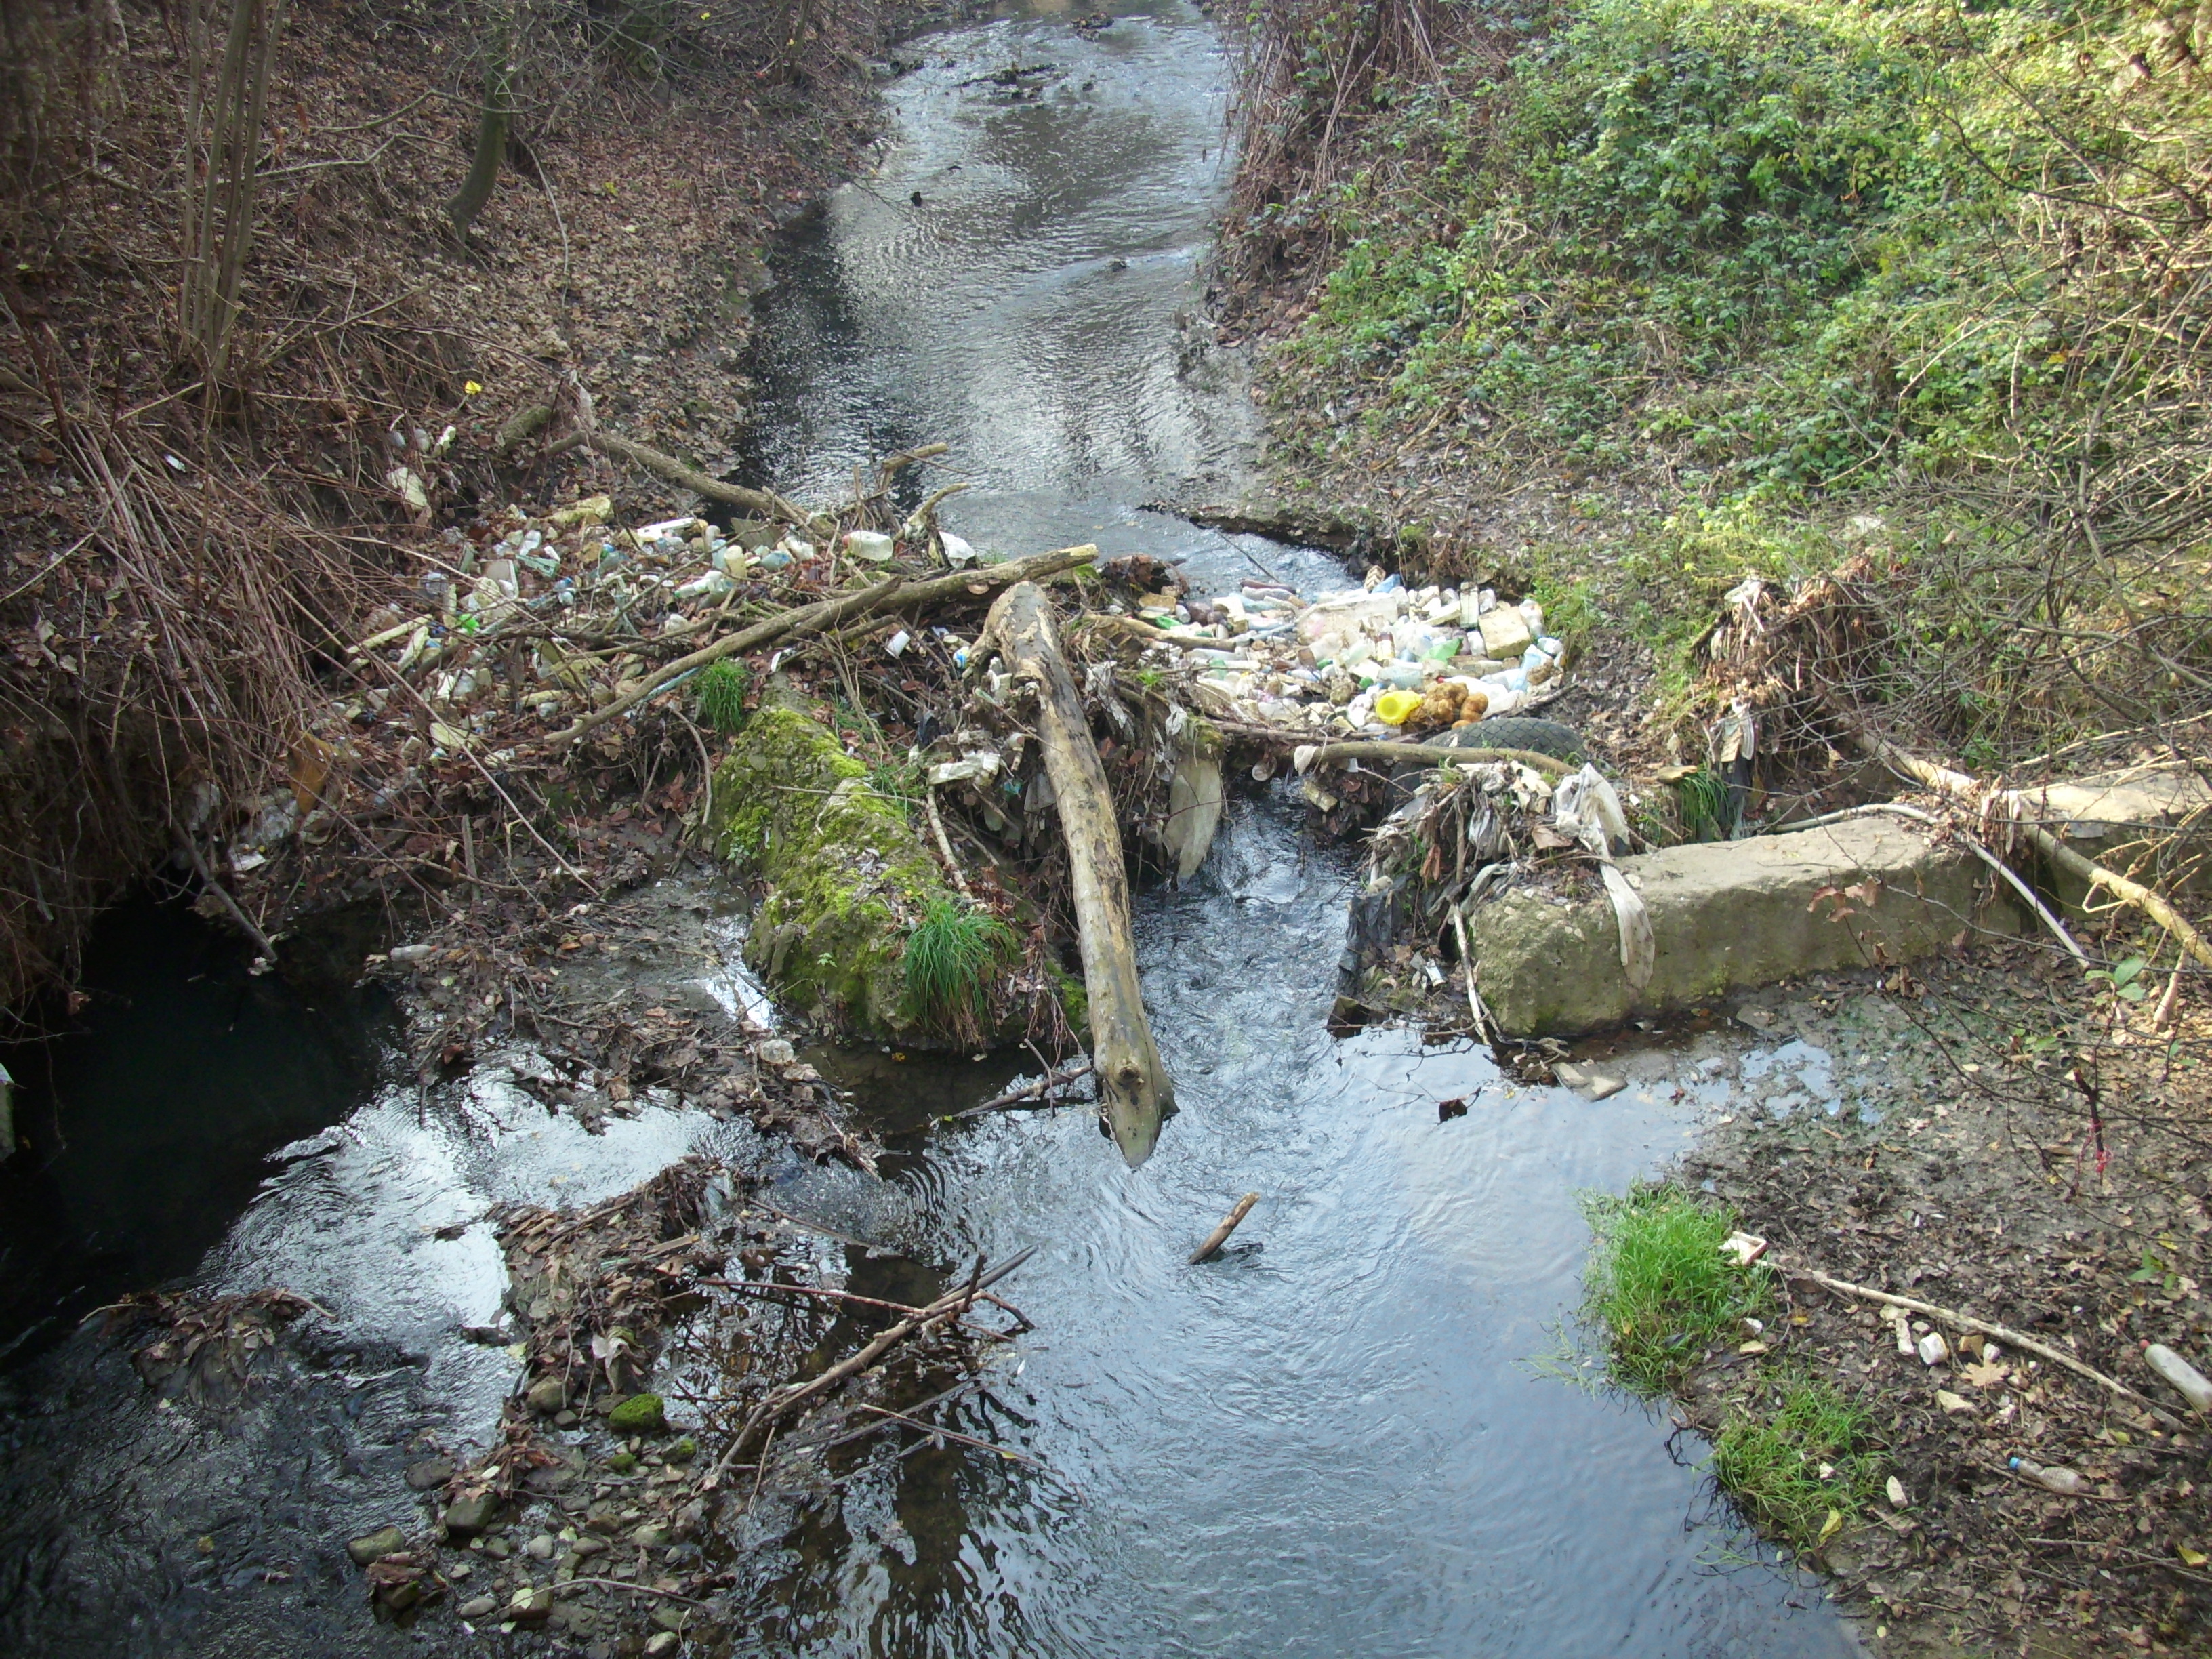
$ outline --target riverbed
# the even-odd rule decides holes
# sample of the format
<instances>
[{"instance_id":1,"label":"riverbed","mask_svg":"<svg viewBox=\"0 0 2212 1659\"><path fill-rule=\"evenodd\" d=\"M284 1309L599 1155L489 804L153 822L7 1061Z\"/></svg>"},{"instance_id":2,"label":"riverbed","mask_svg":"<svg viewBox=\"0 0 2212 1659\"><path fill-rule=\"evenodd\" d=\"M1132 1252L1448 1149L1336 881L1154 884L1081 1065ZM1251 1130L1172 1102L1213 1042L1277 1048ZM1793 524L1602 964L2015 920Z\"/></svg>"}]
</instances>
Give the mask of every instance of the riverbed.
<instances>
[{"instance_id":1,"label":"riverbed","mask_svg":"<svg viewBox=\"0 0 2212 1659\"><path fill-rule=\"evenodd\" d=\"M734 1127L654 1105L594 1136L519 1097L493 1060L460 1088L421 1093L362 1059L315 1083L306 1112L240 1122L223 1150L271 1155L251 1196L210 1179L197 1222L214 1243L188 1276L216 1290L284 1284L332 1310L257 1389L218 1410L185 1410L153 1396L93 1331L70 1337L10 1373L0 1462L0 1640L43 1654L470 1652L549 1639L467 1636L436 1609L406 1633L373 1623L342 1543L410 1510L399 1471L425 1447L482 1442L514 1376L506 1349L467 1334L496 1324L501 1278L484 1212L500 1200L590 1203L700 1146L767 1164L779 1206L873 1248L847 1247L856 1273L1037 1250L1006 1290L1038 1328L1004 1355L974 1425L1036 1461L915 1459L804 1508L755 1559L734 1651L836 1655L1735 1655L1769 1659L1852 1650L1815 1583L1771 1565L1709 1494L1696 1445L1660 1414L1588 1385L1570 1328L1586 1237L1576 1194L1620 1188L1668 1158L1724 1094L1687 1050L1631 1058L1635 1087L1603 1103L1504 1079L1483 1049L1389 1030L1334 1038L1326 1027L1354 865L1305 841L1294 796L1245 784L1196 878L1139 896L1137 921L1147 1000L1181 1105L1149 1164L1131 1171L1079 1109L927 1125L1003 1085L1008 1063L814 1054L890 1149L878 1179L777 1158ZM1256 435L1241 368L1202 324L1203 259L1226 186L1227 57L1209 19L1178 0L1152 0L1093 33L1042 4L910 45L923 65L886 82L890 134L879 167L793 229L762 302L758 458L786 490L836 489L878 454L946 441L945 523L987 550L1016 554L1082 540L1180 560L1201 589L1260 571L1303 586L1342 581L1329 556L1197 529L1145 503L1233 488ZM728 927L706 928L723 948L639 971L736 1006L754 997ZM190 1003L110 1036L155 1067L203 1036ZM1244 1191L1261 1201L1220 1259L1190 1267L1190 1247ZM249 1068L268 1045L227 1048L242 1100L271 1080Z\"/></svg>"}]
</instances>

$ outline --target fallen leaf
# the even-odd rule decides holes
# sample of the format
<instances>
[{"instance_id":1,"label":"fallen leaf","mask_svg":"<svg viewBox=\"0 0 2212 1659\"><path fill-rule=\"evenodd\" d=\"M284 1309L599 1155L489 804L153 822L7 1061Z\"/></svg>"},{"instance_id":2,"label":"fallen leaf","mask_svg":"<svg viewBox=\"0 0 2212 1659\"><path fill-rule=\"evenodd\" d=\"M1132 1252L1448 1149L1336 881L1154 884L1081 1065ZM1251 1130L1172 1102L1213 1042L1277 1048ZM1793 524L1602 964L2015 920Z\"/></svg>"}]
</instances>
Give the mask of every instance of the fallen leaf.
<instances>
[{"instance_id":1,"label":"fallen leaf","mask_svg":"<svg viewBox=\"0 0 2212 1659\"><path fill-rule=\"evenodd\" d=\"M1974 1409L1970 1401L1962 1396L1946 1389L1937 1389L1935 1393L1936 1401L1943 1411L1953 1413L1972 1413Z\"/></svg>"},{"instance_id":2,"label":"fallen leaf","mask_svg":"<svg viewBox=\"0 0 2212 1659\"><path fill-rule=\"evenodd\" d=\"M2176 1547L2179 1557L2185 1565L2194 1568L2205 1565L2209 1559L2206 1553L2186 1544L2178 1544Z\"/></svg>"},{"instance_id":3,"label":"fallen leaf","mask_svg":"<svg viewBox=\"0 0 2212 1659\"><path fill-rule=\"evenodd\" d=\"M1843 1516L1838 1510L1832 1508L1828 1510L1816 1544L1816 1547L1826 1545L1841 1528L1843 1524Z\"/></svg>"},{"instance_id":4,"label":"fallen leaf","mask_svg":"<svg viewBox=\"0 0 2212 1659\"><path fill-rule=\"evenodd\" d=\"M1987 1389L2001 1386L2010 1378L2010 1368L1996 1362L1978 1362L1962 1367L1960 1374L1964 1379L1978 1389Z\"/></svg>"}]
</instances>

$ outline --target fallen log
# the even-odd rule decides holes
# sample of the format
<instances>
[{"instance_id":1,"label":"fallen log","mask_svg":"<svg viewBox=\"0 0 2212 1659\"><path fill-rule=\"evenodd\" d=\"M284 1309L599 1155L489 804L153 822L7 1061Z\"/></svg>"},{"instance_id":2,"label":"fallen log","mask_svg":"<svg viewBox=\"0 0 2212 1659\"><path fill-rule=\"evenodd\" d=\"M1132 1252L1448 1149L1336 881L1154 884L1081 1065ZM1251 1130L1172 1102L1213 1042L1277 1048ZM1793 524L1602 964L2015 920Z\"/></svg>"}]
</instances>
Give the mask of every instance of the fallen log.
<instances>
[{"instance_id":1,"label":"fallen log","mask_svg":"<svg viewBox=\"0 0 2212 1659\"><path fill-rule=\"evenodd\" d=\"M2101 886L2123 902L2142 912L2174 939L2180 948L2202 964L2212 968L2212 947L2195 927L2155 890L2088 860L2050 831L2018 816L2025 803L2017 791L1994 790L1967 775L1926 761L1887 741L1833 696L1826 696L1821 701L1844 731L1868 754L1906 778L1978 808L1985 802L2002 809L2008 821L2052 863L2086 884L2091 894Z\"/></svg>"},{"instance_id":2,"label":"fallen log","mask_svg":"<svg viewBox=\"0 0 2212 1659\"><path fill-rule=\"evenodd\" d=\"M1025 580L1009 588L994 605L978 642L978 656L994 649L1017 681L1034 687L1038 702L1038 732L1068 854L1086 989L1098 1103L1115 1140L1130 1167L1141 1164L1154 1149L1163 1114L1172 1109L1173 1086L1162 1065L1144 1008L1130 924L1127 876L1113 802L1087 720L1061 649L1048 600L1042 588Z\"/></svg>"},{"instance_id":3,"label":"fallen log","mask_svg":"<svg viewBox=\"0 0 2212 1659\"><path fill-rule=\"evenodd\" d=\"M951 575L913 580L891 576L869 588L781 612L717 641L659 669L638 687L544 739L558 749L646 702L684 677L713 662L760 647L790 635L812 634L853 618L890 609L918 609L963 595L981 596L998 586L1045 579L1091 562L1097 555L1096 545L1084 544Z\"/></svg>"}]
</instances>

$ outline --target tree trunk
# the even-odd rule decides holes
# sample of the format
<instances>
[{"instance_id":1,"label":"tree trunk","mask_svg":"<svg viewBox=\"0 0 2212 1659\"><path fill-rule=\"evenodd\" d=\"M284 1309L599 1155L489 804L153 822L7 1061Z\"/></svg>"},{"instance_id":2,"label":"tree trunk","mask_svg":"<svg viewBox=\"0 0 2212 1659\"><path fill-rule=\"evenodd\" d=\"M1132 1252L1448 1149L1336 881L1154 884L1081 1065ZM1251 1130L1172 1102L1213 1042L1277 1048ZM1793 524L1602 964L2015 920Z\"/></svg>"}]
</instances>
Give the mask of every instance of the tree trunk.
<instances>
[{"instance_id":1,"label":"tree trunk","mask_svg":"<svg viewBox=\"0 0 2212 1659\"><path fill-rule=\"evenodd\" d=\"M1127 876L1112 799L1079 695L1063 656L1048 598L1034 582L1012 586L992 607L980 644L995 649L1016 679L1035 688L1038 702L1037 726L1069 855L1100 1106L1117 1146L1132 1168L1143 1163L1154 1149L1163 1114L1173 1109L1172 1084L1161 1063L1144 1008L1130 924Z\"/></svg>"},{"instance_id":2,"label":"tree trunk","mask_svg":"<svg viewBox=\"0 0 2212 1659\"><path fill-rule=\"evenodd\" d=\"M471 165L460 187L444 210L458 236L465 239L473 221L490 197L505 154L513 116L513 83L515 66L510 59L511 31L502 18L486 65L482 102Z\"/></svg>"}]
</instances>

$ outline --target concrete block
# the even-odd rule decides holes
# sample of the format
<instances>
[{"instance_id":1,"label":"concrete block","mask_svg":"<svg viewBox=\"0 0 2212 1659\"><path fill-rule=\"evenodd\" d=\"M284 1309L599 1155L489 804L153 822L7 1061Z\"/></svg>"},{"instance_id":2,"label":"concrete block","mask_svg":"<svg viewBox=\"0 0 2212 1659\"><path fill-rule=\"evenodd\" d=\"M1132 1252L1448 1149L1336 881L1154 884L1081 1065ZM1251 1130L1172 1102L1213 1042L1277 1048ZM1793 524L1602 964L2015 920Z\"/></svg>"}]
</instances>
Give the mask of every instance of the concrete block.
<instances>
[{"instance_id":1,"label":"concrete block","mask_svg":"<svg viewBox=\"0 0 2212 1659\"><path fill-rule=\"evenodd\" d=\"M1469 914L1480 994L1510 1036L1571 1035L1614 1026L1636 1015L1677 1012L1802 974L1904 962L1945 949L1961 934L2017 933L2022 922L2008 889L2001 897L1987 869L1968 854L1934 844L1916 827L1876 815L1820 828L1732 842L1678 847L1620 860L1620 868L1646 901L1657 951L1654 975L1640 994L1632 990L1621 965L1617 925L1610 904L1597 893L1562 904L1534 891L1516 890ZM1864 884L1876 883L1875 902L1818 896L1826 890Z\"/></svg>"}]
</instances>

